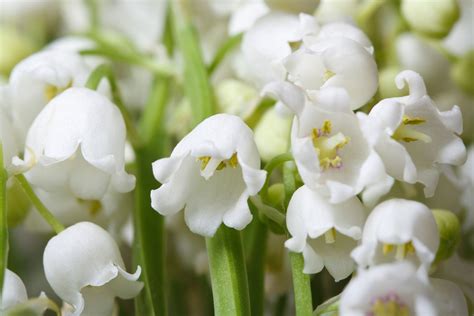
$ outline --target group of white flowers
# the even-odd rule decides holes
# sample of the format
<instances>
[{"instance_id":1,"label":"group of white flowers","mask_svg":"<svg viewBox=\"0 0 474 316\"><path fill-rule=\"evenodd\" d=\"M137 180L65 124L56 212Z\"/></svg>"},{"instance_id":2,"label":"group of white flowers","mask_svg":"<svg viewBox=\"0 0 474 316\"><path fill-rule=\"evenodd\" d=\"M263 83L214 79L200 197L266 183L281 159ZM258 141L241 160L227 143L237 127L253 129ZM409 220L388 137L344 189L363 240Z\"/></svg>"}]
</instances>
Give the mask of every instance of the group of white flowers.
<instances>
[{"instance_id":1,"label":"group of white flowers","mask_svg":"<svg viewBox=\"0 0 474 316\"><path fill-rule=\"evenodd\" d=\"M439 106L429 94L420 70L403 70L392 75L384 87L395 84L400 91L384 96L375 56L376 50L368 36L352 22L338 17L349 13L341 7L322 0L315 16L309 14L317 8L317 1L297 1L292 5L283 1L231 1L227 4L211 0L191 2L212 10L218 21L226 21L230 35L243 33L240 46L223 61L223 73L231 72L235 78L213 81L221 113L206 118L180 139L168 158L156 157L152 167L157 189L150 191L150 206L163 216L173 216L183 209L185 225L193 233L212 239L221 224L239 231L266 216L286 216L281 228L289 234L284 246L291 252L303 254L305 274L317 274L325 268L336 282L354 276L337 300L339 315L403 316L408 315L468 315L468 305L473 302L473 275L465 275L469 280L457 284L454 260L462 260L443 241L445 231L458 224L454 210L442 211L413 199L413 195L393 193L421 185L427 199L440 195L441 185L448 177L463 193L458 202L466 211L462 229L472 228L473 151L468 152L462 139L463 117L459 106ZM133 244L131 213L135 177L129 168L139 154L132 151L129 123L115 97L116 83L105 78L91 85L98 66L108 62L107 57L79 54L97 47L94 39L83 37L63 37L17 63L0 89L0 143L7 176L6 191L12 195L23 175L34 190L31 194L44 206L64 228L51 227L34 209L20 219L21 225L35 232L56 232L44 248L43 263L45 278L63 303L61 311L64 315L109 316L118 312L115 297L126 299L135 298L143 288L140 265L133 274L127 272L119 247L124 238ZM100 5L110 11L110 16L103 15L103 27L110 26L130 37L137 47L179 69L180 58L167 57L163 50L149 44L163 30L153 23L164 19L166 7L161 0L159 11L151 4L142 6L142 16L124 4L114 6L106 1ZM24 284L14 272L5 269L0 311L7 314L26 307L41 315L47 307L58 310L45 295L28 299ZM284 209L279 209L269 195L270 189L279 189L284 181L275 169L261 168L261 160L288 165L296 187L276 197ZM215 52L211 25L202 17L195 22L202 34L204 57ZM275 104L255 124L251 124L261 100L273 100ZM125 102L142 103L125 92L134 80L118 80ZM79 18L63 8L70 20L69 29L77 31L85 23ZM170 120L186 129L189 123L186 114L174 113ZM193 100L175 103L184 113ZM129 12L133 22L123 24L113 19L125 18ZM188 250L188 260L201 262ZM187 234L180 228L172 228L175 234ZM148 88L152 79L150 74L145 74ZM186 84L186 78L175 75L182 84ZM146 23L158 11L161 15ZM9 1L1 1L2 6L8 7Z\"/></svg>"}]
</instances>

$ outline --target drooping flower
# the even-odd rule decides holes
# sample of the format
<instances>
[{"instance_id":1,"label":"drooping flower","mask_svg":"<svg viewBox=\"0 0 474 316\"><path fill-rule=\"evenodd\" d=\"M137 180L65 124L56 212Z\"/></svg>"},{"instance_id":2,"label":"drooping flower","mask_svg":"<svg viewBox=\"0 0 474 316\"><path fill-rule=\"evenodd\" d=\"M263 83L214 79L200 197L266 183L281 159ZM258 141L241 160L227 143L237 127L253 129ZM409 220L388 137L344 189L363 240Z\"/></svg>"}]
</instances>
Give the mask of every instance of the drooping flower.
<instances>
[{"instance_id":1,"label":"drooping flower","mask_svg":"<svg viewBox=\"0 0 474 316\"><path fill-rule=\"evenodd\" d=\"M13 70L9 79L8 92L9 105L11 108L13 123L21 141L23 141L34 119L49 101L69 87L84 86L91 69L85 64L80 55L75 53L56 50L45 50L32 55L20 62Z\"/></svg>"},{"instance_id":2,"label":"drooping flower","mask_svg":"<svg viewBox=\"0 0 474 316\"><path fill-rule=\"evenodd\" d=\"M11 167L11 162L13 157L19 153L19 148L17 144L17 140L15 136L13 127L11 123L11 119L4 108L1 91L0 92L0 143L2 147L3 153L3 158L4 164L8 171Z\"/></svg>"},{"instance_id":3,"label":"drooping flower","mask_svg":"<svg viewBox=\"0 0 474 316\"><path fill-rule=\"evenodd\" d=\"M382 263L391 262L397 260L407 260L412 261L415 265L428 269L434 259L439 246L439 232L433 214L424 204L414 201L399 199L392 199L381 203L373 209L364 226L361 244L352 252L352 256L359 265L363 267L376 265Z\"/></svg>"},{"instance_id":4,"label":"drooping flower","mask_svg":"<svg viewBox=\"0 0 474 316\"><path fill-rule=\"evenodd\" d=\"M239 117L226 114L217 114L206 119L180 141L173 151L170 157L158 160L153 163L153 170L155 178L162 183L161 187L151 192L152 207L163 215L172 215L184 208L186 225L194 232L206 236L213 236L218 227L223 223L227 226L238 229L243 229L252 219L247 202L248 197L257 194L263 185L266 175L265 171L260 170L260 158L254 141L252 132Z\"/></svg>"},{"instance_id":5,"label":"drooping flower","mask_svg":"<svg viewBox=\"0 0 474 316\"><path fill-rule=\"evenodd\" d=\"M332 204L317 192L311 190L306 186L301 186L293 195L290 201L286 218L288 230L292 237L284 243L286 247L295 252L302 252L305 261L303 273L319 273L325 266L336 281L342 280L351 274L356 266L350 255L351 251L355 248L362 234L362 229L366 215L365 210L361 202L355 197L339 204Z\"/></svg>"},{"instance_id":6,"label":"drooping flower","mask_svg":"<svg viewBox=\"0 0 474 316\"><path fill-rule=\"evenodd\" d=\"M410 71L403 71L396 78L397 87L402 88L407 83L411 93L407 96L382 100L372 109L364 123L367 132L367 136L384 162L388 174L396 179L410 183L421 182L425 187L425 196L433 196L440 172L440 164L462 165L466 158L466 149L462 141L458 136L462 131L462 116L458 107L454 106L451 111L440 112L427 94L423 80L417 73Z\"/></svg>"},{"instance_id":7,"label":"drooping flower","mask_svg":"<svg viewBox=\"0 0 474 316\"><path fill-rule=\"evenodd\" d=\"M0 306L0 311L5 311L14 306L22 303L28 300L26 288L23 282L18 275L11 271L6 268L4 276L4 281L2 294L2 298Z\"/></svg>"},{"instance_id":8,"label":"drooping flower","mask_svg":"<svg viewBox=\"0 0 474 316\"><path fill-rule=\"evenodd\" d=\"M30 167L26 175L32 184L46 191L55 192L67 192L80 199L87 200L100 200L109 188L123 193L131 191L135 184L135 177L126 173L124 158L126 131L124 122L119 109L105 97L97 92L84 88L70 88L49 102L37 117L29 130L26 142L24 162L16 159L15 163L19 167Z\"/></svg>"},{"instance_id":9,"label":"drooping flower","mask_svg":"<svg viewBox=\"0 0 474 316\"><path fill-rule=\"evenodd\" d=\"M434 316L438 315L432 291L427 280L427 276L417 271L415 266L406 261L395 263L385 264L366 270L360 270L356 277L352 280L342 293L340 301L339 310L340 315L351 316L362 316L369 315L373 316L394 315L411 315L420 316L429 315Z\"/></svg>"},{"instance_id":10,"label":"drooping flower","mask_svg":"<svg viewBox=\"0 0 474 316\"><path fill-rule=\"evenodd\" d=\"M348 95L342 88L327 88L313 94L313 101L309 101L302 90L288 83L277 83L266 87L296 113L291 134L291 149L299 172L304 183L311 188L329 197L331 203L339 203L361 192L366 186L379 181L385 176L383 164L377 154L370 146L364 135L359 119L351 109Z\"/></svg>"},{"instance_id":11,"label":"drooping flower","mask_svg":"<svg viewBox=\"0 0 474 316\"><path fill-rule=\"evenodd\" d=\"M72 195L64 192L48 192L40 189L36 189L36 194L56 218L60 222L65 226L69 226L79 222L86 221L92 222L103 227L117 240L131 210L133 206L132 198L130 194L124 194L118 193L112 190L108 190L100 200L87 200L79 199ZM39 214L36 210L31 210L28 214L23 224L26 229L33 232L48 233L52 232L52 228Z\"/></svg>"},{"instance_id":12,"label":"drooping flower","mask_svg":"<svg viewBox=\"0 0 474 316\"><path fill-rule=\"evenodd\" d=\"M135 297L142 289L144 283L137 281L141 272L140 266L134 274L127 273L118 246L110 235L97 225L87 222L82 222L71 226L49 240L44 252L43 261L46 279L59 297L74 307L74 316L108 316L112 314L115 297L119 297L123 299L129 299Z\"/></svg>"}]
</instances>

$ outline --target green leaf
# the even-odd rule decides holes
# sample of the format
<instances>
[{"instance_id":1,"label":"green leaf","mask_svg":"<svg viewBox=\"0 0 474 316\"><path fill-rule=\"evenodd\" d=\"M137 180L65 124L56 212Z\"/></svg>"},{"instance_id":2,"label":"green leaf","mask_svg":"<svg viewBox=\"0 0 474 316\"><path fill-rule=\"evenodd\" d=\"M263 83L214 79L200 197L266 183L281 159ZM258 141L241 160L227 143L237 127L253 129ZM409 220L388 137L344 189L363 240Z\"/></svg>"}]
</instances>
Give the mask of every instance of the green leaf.
<instances>
[{"instance_id":1,"label":"green leaf","mask_svg":"<svg viewBox=\"0 0 474 316\"><path fill-rule=\"evenodd\" d=\"M248 285L246 268L240 232L222 225L212 238L206 238L206 244L208 252L214 305L214 312L216 316L241 316L250 315L250 306Z\"/></svg>"}]
</instances>

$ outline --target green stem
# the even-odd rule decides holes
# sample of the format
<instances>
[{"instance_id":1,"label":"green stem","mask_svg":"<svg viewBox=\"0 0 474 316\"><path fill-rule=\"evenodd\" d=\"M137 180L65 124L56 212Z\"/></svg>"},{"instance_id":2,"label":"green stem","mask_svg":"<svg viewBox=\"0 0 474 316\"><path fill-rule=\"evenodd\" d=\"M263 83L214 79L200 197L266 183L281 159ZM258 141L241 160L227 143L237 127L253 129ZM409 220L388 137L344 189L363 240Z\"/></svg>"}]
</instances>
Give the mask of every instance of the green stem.
<instances>
[{"instance_id":1,"label":"green stem","mask_svg":"<svg viewBox=\"0 0 474 316\"><path fill-rule=\"evenodd\" d=\"M213 73L230 51L231 51L239 45L242 39L243 35L243 33L239 33L229 38L224 42L222 46L220 46L215 55L211 63L208 68L208 74L212 76Z\"/></svg>"},{"instance_id":2,"label":"green stem","mask_svg":"<svg viewBox=\"0 0 474 316\"><path fill-rule=\"evenodd\" d=\"M173 1L169 4L172 6L173 18L172 17L173 25L174 37L178 48L182 54L184 62L184 91L186 96L192 105L194 114L194 124L196 125L206 118L214 114L216 109L215 102L206 67L203 60L197 35L183 7L181 1Z\"/></svg>"},{"instance_id":3,"label":"green stem","mask_svg":"<svg viewBox=\"0 0 474 316\"><path fill-rule=\"evenodd\" d=\"M266 164L264 168L267 172L267 176L264 184L261 190L261 195L264 202L266 202L268 198L268 189L271 176L275 168L288 161L294 160L293 159L293 157L291 153L284 153L273 158Z\"/></svg>"},{"instance_id":4,"label":"green stem","mask_svg":"<svg viewBox=\"0 0 474 316\"><path fill-rule=\"evenodd\" d=\"M286 229L286 222L285 215L283 214L275 208L271 206L264 203L263 202L258 196L255 196L250 198L250 202L255 206L258 211L281 227L283 230Z\"/></svg>"},{"instance_id":5,"label":"green stem","mask_svg":"<svg viewBox=\"0 0 474 316\"><path fill-rule=\"evenodd\" d=\"M313 311L312 302L311 290L310 279L309 275L303 273L304 261L302 254L298 253L290 252L290 257L292 274L296 311L296 316L311 316Z\"/></svg>"},{"instance_id":6,"label":"green stem","mask_svg":"<svg viewBox=\"0 0 474 316\"><path fill-rule=\"evenodd\" d=\"M222 225L213 237L205 239L208 251L214 306L214 314L217 316L250 315L249 291L243 250L240 232Z\"/></svg>"},{"instance_id":7,"label":"green stem","mask_svg":"<svg viewBox=\"0 0 474 316\"><path fill-rule=\"evenodd\" d=\"M93 90L97 90L98 87L103 78L107 79L110 84L112 95L112 99L113 101L119 109L123 117L127 130L130 139L135 148L140 145L140 138L133 121L130 113L129 113L122 100L119 89L112 70L110 66L111 65L103 64L97 67L90 75L86 83L86 87Z\"/></svg>"},{"instance_id":8,"label":"green stem","mask_svg":"<svg viewBox=\"0 0 474 316\"><path fill-rule=\"evenodd\" d=\"M268 230L265 224L260 221L259 219L255 218L249 228L250 240L244 244L249 246L247 252L247 263L248 277L251 311L251 315L260 316L264 314L264 288L265 266L265 261L267 246Z\"/></svg>"},{"instance_id":9,"label":"green stem","mask_svg":"<svg viewBox=\"0 0 474 316\"><path fill-rule=\"evenodd\" d=\"M290 257L294 292L296 312L296 316L311 316L313 311L312 306L312 297L310 280L309 275L303 273L304 261L302 254L290 252ZM296 168L295 163L291 161L284 162L283 171L283 182L285 190L285 209L287 209L291 197L296 189L296 183L295 176Z\"/></svg>"},{"instance_id":10,"label":"green stem","mask_svg":"<svg viewBox=\"0 0 474 316\"><path fill-rule=\"evenodd\" d=\"M15 177L25 192L28 197L40 214L53 229L57 234L64 230L64 227L54 216L42 202L38 197L27 180L23 174L19 174L15 176Z\"/></svg>"},{"instance_id":11,"label":"green stem","mask_svg":"<svg viewBox=\"0 0 474 316\"><path fill-rule=\"evenodd\" d=\"M0 140L0 303L2 300L2 296L4 280L4 276L7 265L8 249L8 225L7 220L6 197L6 191L7 173L4 167L3 150L3 145Z\"/></svg>"}]
</instances>

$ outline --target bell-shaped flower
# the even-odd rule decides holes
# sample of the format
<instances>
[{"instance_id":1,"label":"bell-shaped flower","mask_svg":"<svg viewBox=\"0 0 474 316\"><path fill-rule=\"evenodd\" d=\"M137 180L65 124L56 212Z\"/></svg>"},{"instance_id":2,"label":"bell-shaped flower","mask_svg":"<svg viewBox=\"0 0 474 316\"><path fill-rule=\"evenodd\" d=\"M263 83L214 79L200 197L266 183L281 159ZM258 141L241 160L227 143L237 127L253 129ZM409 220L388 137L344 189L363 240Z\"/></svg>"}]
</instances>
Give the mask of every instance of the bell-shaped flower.
<instances>
[{"instance_id":1,"label":"bell-shaped flower","mask_svg":"<svg viewBox=\"0 0 474 316\"><path fill-rule=\"evenodd\" d=\"M43 190L53 192L67 192L80 199L87 200L100 200L109 188L122 193L131 191L135 184L135 178L125 172L124 159L126 132L125 124L119 109L104 96L92 90L84 88L70 88L49 102L37 117L28 132L25 149L24 161L16 159L15 163L20 168L30 168L26 175L30 182Z\"/></svg>"},{"instance_id":2,"label":"bell-shaped flower","mask_svg":"<svg viewBox=\"0 0 474 316\"><path fill-rule=\"evenodd\" d=\"M227 226L241 230L251 221L252 217L247 202L249 196L256 195L263 185L267 172L260 170L260 157L251 130L239 117L226 114L217 114L206 119L178 143L170 157L157 160L153 164L153 172L156 179L162 183L161 187L151 192L152 207L163 215L173 215L184 208L186 225L194 232L206 236L213 236L218 227L223 223Z\"/></svg>"},{"instance_id":3,"label":"bell-shaped flower","mask_svg":"<svg viewBox=\"0 0 474 316\"><path fill-rule=\"evenodd\" d=\"M471 144L467 152L467 159L465 164L460 167L460 177L463 184L461 197L460 202L465 211L464 215L463 224L463 230L467 231L474 227L474 145Z\"/></svg>"},{"instance_id":4,"label":"bell-shaped flower","mask_svg":"<svg viewBox=\"0 0 474 316\"><path fill-rule=\"evenodd\" d=\"M288 83L277 83L266 87L271 90L271 92L296 113L292 128L291 139L291 148L299 172L304 183L311 188L329 197L331 203L338 203L358 194L368 185L379 182L385 175L383 164L379 157L370 146L364 135L358 118L350 108L349 98L346 92L340 88L327 88L313 94L313 101L307 101L304 92L299 88Z\"/></svg>"},{"instance_id":5,"label":"bell-shaped flower","mask_svg":"<svg viewBox=\"0 0 474 316\"><path fill-rule=\"evenodd\" d=\"M28 300L26 288L23 282L18 275L11 271L6 268L4 275L4 280L1 300L0 311L5 311L11 308Z\"/></svg>"},{"instance_id":6,"label":"bell-shaped flower","mask_svg":"<svg viewBox=\"0 0 474 316\"><path fill-rule=\"evenodd\" d=\"M378 77L377 66L373 57L370 52L359 43L351 39L345 38L341 36L335 36L320 40L308 47L305 46L292 54L285 60L285 67L288 72L288 79L306 90L311 91L323 89L327 87L337 87L344 88L349 95L351 108L356 109L361 107L369 101L376 92L378 85Z\"/></svg>"},{"instance_id":7,"label":"bell-shaped flower","mask_svg":"<svg viewBox=\"0 0 474 316\"><path fill-rule=\"evenodd\" d=\"M64 301L74 307L74 316L110 316L114 307L115 297L119 297L123 299L129 299L135 297L142 289L144 283L137 281L141 273L140 266L134 274L127 273L118 247L114 240L107 232L97 225L87 222L81 222L66 229L49 240L44 252L43 261L45 275L47 280L57 295Z\"/></svg>"},{"instance_id":8,"label":"bell-shaped flower","mask_svg":"<svg viewBox=\"0 0 474 316\"><path fill-rule=\"evenodd\" d=\"M396 78L397 85L401 90L407 82L410 90L409 96L386 99L381 101L371 110L365 123L367 135L382 159L388 174L396 179L410 183L421 182L425 187L425 196L433 196L440 172L440 164L462 165L466 158L466 148L458 135L462 133L462 115L458 107L454 106L450 111L440 112L427 94L423 80L417 73L410 71L403 71Z\"/></svg>"},{"instance_id":9,"label":"bell-shaped flower","mask_svg":"<svg viewBox=\"0 0 474 316\"><path fill-rule=\"evenodd\" d=\"M45 50L32 55L20 62L12 71L9 81L8 96L12 114L13 124L21 140L24 140L28 130L34 119L49 101L69 87L76 86L84 86L91 70L85 63L79 54L57 50Z\"/></svg>"},{"instance_id":10,"label":"bell-shaped flower","mask_svg":"<svg viewBox=\"0 0 474 316\"><path fill-rule=\"evenodd\" d=\"M363 267L399 260L408 260L423 268L428 269L433 261L439 246L439 232L433 215L430 209L423 204L415 201L400 199L393 199L382 202L374 208L367 219L363 230L362 243L352 252L352 256L359 265Z\"/></svg>"},{"instance_id":11,"label":"bell-shaped flower","mask_svg":"<svg viewBox=\"0 0 474 316\"><path fill-rule=\"evenodd\" d=\"M390 315L406 315L423 316L427 315L434 316L438 315L433 294L429 284L427 276L417 271L415 266L408 261L396 262L398 263L385 264L366 270L360 270L356 277L352 279L348 286L343 291L340 299L339 310L339 315L352 316L356 316L371 315L375 316Z\"/></svg>"},{"instance_id":12,"label":"bell-shaped flower","mask_svg":"<svg viewBox=\"0 0 474 316\"><path fill-rule=\"evenodd\" d=\"M101 200L87 200L79 199L72 195L62 192L49 192L39 189L35 189L36 193L40 199L55 217L60 222L65 226L69 226L82 221L89 221L106 228L109 233L117 240L119 240L121 231L133 206L133 203L131 194L123 194L108 190ZM31 209L26 217L23 226L29 231L43 233L51 233L53 228L42 218L36 210Z\"/></svg>"},{"instance_id":13,"label":"bell-shaped flower","mask_svg":"<svg viewBox=\"0 0 474 316\"><path fill-rule=\"evenodd\" d=\"M342 280L351 274L356 266L350 255L351 251L355 248L362 234L362 229L366 215L365 209L356 196L342 203L332 204L317 192L310 189L306 186L301 186L293 195L290 201L286 217L288 230L292 237L285 242L285 246L293 252L302 252L304 259L304 268L303 272L308 274L320 272L325 267L336 281Z\"/></svg>"}]
</instances>

